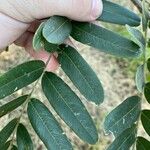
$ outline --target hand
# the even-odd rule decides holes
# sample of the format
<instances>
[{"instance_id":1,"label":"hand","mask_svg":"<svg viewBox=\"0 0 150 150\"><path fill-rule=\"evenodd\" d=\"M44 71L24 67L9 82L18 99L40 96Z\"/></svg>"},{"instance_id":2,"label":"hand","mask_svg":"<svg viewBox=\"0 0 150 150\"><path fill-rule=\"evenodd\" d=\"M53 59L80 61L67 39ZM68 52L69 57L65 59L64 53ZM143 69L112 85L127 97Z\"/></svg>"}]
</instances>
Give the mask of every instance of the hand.
<instances>
[{"instance_id":1,"label":"hand","mask_svg":"<svg viewBox=\"0 0 150 150\"><path fill-rule=\"evenodd\" d=\"M14 42L18 45L24 47L31 55L37 59L43 60L45 62L48 58L48 54L46 51L34 52L33 48L32 47L32 39L37 28L38 28L40 20L54 15L65 16L74 20L83 21L92 21L96 19L102 12L102 1L100 0L12 0L1 0L0 5L0 49L2 49ZM56 57L52 55L50 62L48 66L48 70L51 71L55 70L57 68L58 64Z\"/></svg>"}]
</instances>

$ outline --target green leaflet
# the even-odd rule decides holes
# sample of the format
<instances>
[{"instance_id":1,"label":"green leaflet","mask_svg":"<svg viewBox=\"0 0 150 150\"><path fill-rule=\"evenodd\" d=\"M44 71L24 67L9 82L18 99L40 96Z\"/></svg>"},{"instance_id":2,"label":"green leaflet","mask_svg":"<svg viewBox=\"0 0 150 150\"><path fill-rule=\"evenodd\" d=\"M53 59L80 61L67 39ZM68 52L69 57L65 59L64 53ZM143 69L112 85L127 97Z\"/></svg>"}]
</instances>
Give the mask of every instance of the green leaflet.
<instances>
[{"instance_id":1,"label":"green leaflet","mask_svg":"<svg viewBox=\"0 0 150 150\"><path fill-rule=\"evenodd\" d=\"M149 20L148 21L149 11L147 8L145 4L147 2L142 1L142 23L143 31L147 31L145 30L147 29Z\"/></svg>"},{"instance_id":2,"label":"green leaflet","mask_svg":"<svg viewBox=\"0 0 150 150\"><path fill-rule=\"evenodd\" d=\"M22 64L12 69L4 74L5 75L0 76L0 99L4 98L5 97L10 95L20 89L32 83L38 79L41 75L42 74L45 67L45 66L44 62L40 61L31 61Z\"/></svg>"},{"instance_id":3,"label":"green leaflet","mask_svg":"<svg viewBox=\"0 0 150 150\"><path fill-rule=\"evenodd\" d=\"M8 150L9 146L11 141L9 141L5 143L2 147L0 146L1 149L4 150Z\"/></svg>"},{"instance_id":4,"label":"green leaflet","mask_svg":"<svg viewBox=\"0 0 150 150\"><path fill-rule=\"evenodd\" d=\"M107 150L129 150L131 146L132 146L136 139L136 127L134 124L132 127L127 129L116 138L113 143L109 146Z\"/></svg>"},{"instance_id":5,"label":"green leaflet","mask_svg":"<svg viewBox=\"0 0 150 150\"><path fill-rule=\"evenodd\" d=\"M2 146L6 144L5 143L10 136L14 130L17 124L18 120L17 118L15 119L14 119L7 124L0 132L0 150Z\"/></svg>"},{"instance_id":6,"label":"green leaflet","mask_svg":"<svg viewBox=\"0 0 150 150\"><path fill-rule=\"evenodd\" d=\"M101 84L99 80L94 72L91 68L78 52L73 48L69 46L68 47L64 47L62 48L62 52L59 54L58 59L60 63L62 68L67 75L79 90L88 100L92 101L97 104L99 104L103 102L104 98L104 92Z\"/></svg>"},{"instance_id":7,"label":"green leaflet","mask_svg":"<svg viewBox=\"0 0 150 150\"><path fill-rule=\"evenodd\" d=\"M44 43L44 49L48 52L53 52L57 51L57 50L59 46L60 45L50 43L45 40Z\"/></svg>"},{"instance_id":8,"label":"green leaflet","mask_svg":"<svg viewBox=\"0 0 150 150\"><path fill-rule=\"evenodd\" d=\"M150 137L150 110L143 110L141 114L141 118L142 124L145 130Z\"/></svg>"},{"instance_id":9,"label":"green leaflet","mask_svg":"<svg viewBox=\"0 0 150 150\"><path fill-rule=\"evenodd\" d=\"M0 118L8 113L9 113L17 108L25 102L28 96L26 95L20 97L16 99L15 99L8 103L0 107Z\"/></svg>"},{"instance_id":10,"label":"green leaflet","mask_svg":"<svg viewBox=\"0 0 150 150\"><path fill-rule=\"evenodd\" d=\"M42 34L42 31L45 23L44 22L42 23L41 24L38 29L37 29L33 38L33 46L34 50L39 50L43 48L44 46L44 42L43 44L44 38Z\"/></svg>"},{"instance_id":11,"label":"green leaflet","mask_svg":"<svg viewBox=\"0 0 150 150\"><path fill-rule=\"evenodd\" d=\"M109 1L105 0L103 0L103 10L102 14L98 19L98 20L111 23L122 25L126 25L127 24L133 26L139 26L140 24L140 19L136 14L129 10L119 5Z\"/></svg>"},{"instance_id":12,"label":"green leaflet","mask_svg":"<svg viewBox=\"0 0 150 150\"><path fill-rule=\"evenodd\" d=\"M140 114L141 108L141 101L139 97L137 96L133 96L128 98L122 103L108 114L105 119L104 126L106 133L113 133L115 136L116 137L121 134L124 130L132 126L137 120Z\"/></svg>"},{"instance_id":13,"label":"green leaflet","mask_svg":"<svg viewBox=\"0 0 150 150\"><path fill-rule=\"evenodd\" d=\"M11 150L18 150L18 149L14 144Z\"/></svg>"},{"instance_id":14,"label":"green leaflet","mask_svg":"<svg viewBox=\"0 0 150 150\"><path fill-rule=\"evenodd\" d=\"M146 99L149 104L150 102L150 82L149 82L145 84L144 89L144 94Z\"/></svg>"},{"instance_id":15,"label":"green leaflet","mask_svg":"<svg viewBox=\"0 0 150 150\"><path fill-rule=\"evenodd\" d=\"M49 150L72 150L72 147L66 136L63 132L59 124L56 120L52 114L45 105L38 100L36 99L31 99L30 103L29 101L27 112L28 112L28 116L33 127L37 134L43 142L47 148Z\"/></svg>"},{"instance_id":16,"label":"green leaflet","mask_svg":"<svg viewBox=\"0 0 150 150\"><path fill-rule=\"evenodd\" d=\"M138 57L141 55L142 51L141 51L139 46L132 41L117 34L113 32L102 27L100 27L91 23L81 23L73 22L73 27L71 35L74 39L82 43L96 48L103 52L111 54L116 56L123 57Z\"/></svg>"},{"instance_id":17,"label":"green leaflet","mask_svg":"<svg viewBox=\"0 0 150 150\"><path fill-rule=\"evenodd\" d=\"M145 48L146 43L142 33L137 29L129 26L127 24L126 27L128 31L132 37L133 41L138 45L139 45L140 48L141 46L141 50L144 50Z\"/></svg>"},{"instance_id":18,"label":"green leaflet","mask_svg":"<svg viewBox=\"0 0 150 150\"><path fill-rule=\"evenodd\" d=\"M23 124L19 124L18 128L17 129L17 141L18 149L21 150L33 150L33 144L30 136L27 130Z\"/></svg>"},{"instance_id":19,"label":"green leaflet","mask_svg":"<svg viewBox=\"0 0 150 150\"><path fill-rule=\"evenodd\" d=\"M140 65L137 69L136 76L136 80L135 78L136 84L138 91L142 93L143 91L144 85L145 83L144 79L145 81L144 76L144 65Z\"/></svg>"},{"instance_id":20,"label":"green leaflet","mask_svg":"<svg viewBox=\"0 0 150 150\"><path fill-rule=\"evenodd\" d=\"M57 50L58 46L57 44L53 44L48 42L49 41L46 41L42 34L44 25L45 25L45 21L44 23L41 23L41 24L37 30L34 36L33 41L33 47L35 50L39 50L44 48L47 52L53 52Z\"/></svg>"},{"instance_id":21,"label":"green leaflet","mask_svg":"<svg viewBox=\"0 0 150 150\"><path fill-rule=\"evenodd\" d=\"M70 88L67 84L65 84L63 80L62 80L58 77L55 74L46 72L43 77L42 82L42 87L45 94L50 103L55 110L59 115L78 136L83 140L91 144L95 144L97 142L98 138L98 134L95 126L90 116L85 107L82 103L78 97Z\"/></svg>"},{"instance_id":22,"label":"green leaflet","mask_svg":"<svg viewBox=\"0 0 150 150\"><path fill-rule=\"evenodd\" d=\"M136 143L136 150L149 150L150 148L150 141L149 141L146 139L142 137L138 137Z\"/></svg>"},{"instance_id":23,"label":"green leaflet","mask_svg":"<svg viewBox=\"0 0 150 150\"><path fill-rule=\"evenodd\" d=\"M64 42L69 36L71 32L72 28L72 26L70 20L64 17L56 16L51 17L49 20L48 19L44 26L43 31L43 35L46 40L50 43L55 44L60 44Z\"/></svg>"}]
</instances>

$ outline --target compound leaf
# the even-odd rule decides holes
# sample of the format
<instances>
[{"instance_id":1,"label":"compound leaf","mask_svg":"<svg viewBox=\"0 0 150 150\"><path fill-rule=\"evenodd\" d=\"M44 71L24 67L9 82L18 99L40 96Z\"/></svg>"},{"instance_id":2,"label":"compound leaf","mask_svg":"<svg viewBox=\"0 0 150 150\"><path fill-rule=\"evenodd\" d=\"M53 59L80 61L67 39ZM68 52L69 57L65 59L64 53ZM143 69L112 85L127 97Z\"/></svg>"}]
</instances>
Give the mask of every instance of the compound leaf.
<instances>
[{"instance_id":1,"label":"compound leaf","mask_svg":"<svg viewBox=\"0 0 150 150\"><path fill-rule=\"evenodd\" d=\"M99 80L94 72L91 68L78 52L73 48L69 46L67 47L63 47L62 50L63 51L59 54L58 58L62 68L64 71L74 84L79 90L87 99L92 101L97 104L99 104L103 102L104 96L104 92L101 84Z\"/></svg>"},{"instance_id":2,"label":"compound leaf","mask_svg":"<svg viewBox=\"0 0 150 150\"><path fill-rule=\"evenodd\" d=\"M43 35L46 40L50 43L55 44L60 44L64 42L66 38L67 39L68 38L71 32L72 28L72 26L70 20L64 17L56 16L54 16L49 19L47 21L44 26L43 31Z\"/></svg>"},{"instance_id":3,"label":"compound leaf","mask_svg":"<svg viewBox=\"0 0 150 150\"><path fill-rule=\"evenodd\" d=\"M109 146L107 150L129 150L131 146L132 146L136 139L136 127L134 124L132 127L127 129L116 138L113 143Z\"/></svg>"},{"instance_id":4,"label":"compound leaf","mask_svg":"<svg viewBox=\"0 0 150 150\"><path fill-rule=\"evenodd\" d=\"M38 100L36 99L31 99L30 103L29 101L27 112L28 112L28 116L33 127L37 134L43 142L47 148L47 149L56 150L72 150L72 147L66 136L63 132L57 121L55 119L51 112L48 109L45 105Z\"/></svg>"},{"instance_id":5,"label":"compound leaf","mask_svg":"<svg viewBox=\"0 0 150 150\"><path fill-rule=\"evenodd\" d=\"M149 150L150 146L150 141L149 141L146 139L142 137L138 137L136 143L136 149L139 150Z\"/></svg>"},{"instance_id":6,"label":"compound leaf","mask_svg":"<svg viewBox=\"0 0 150 150\"><path fill-rule=\"evenodd\" d=\"M50 103L55 110L59 115L78 136L83 140L91 144L95 144L97 142L98 138L98 136L96 128L89 114L84 106L76 94L72 91L68 85L63 82L60 78L55 75L56 74L46 72L43 77L42 82L42 87L45 94Z\"/></svg>"},{"instance_id":7,"label":"compound leaf","mask_svg":"<svg viewBox=\"0 0 150 150\"><path fill-rule=\"evenodd\" d=\"M102 14L98 19L98 20L111 23L122 25L126 25L127 24L133 26L139 26L140 24L140 19L136 14L129 10L125 8L124 7L109 1L105 0L103 0L103 10Z\"/></svg>"},{"instance_id":8,"label":"compound leaf","mask_svg":"<svg viewBox=\"0 0 150 150\"><path fill-rule=\"evenodd\" d=\"M137 120L140 114L141 108L141 101L139 97L137 96L133 96L128 98L122 103L112 111L108 115L105 119L104 126L106 133L113 133L116 137L121 134L124 130L131 127Z\"/></svg>"},{"instance_id":9,"label":"compound leaf","mask_svg":"<svg viewBox=\"0 0 150 150\"><path fill-rule=\"evenodd\" d=\"M18 149L21 150L33 150L33 144L30 136L27 130L23 124L19 124L18 128L17 129L17 141Z\"/></svg>"},{"instance_id":10,"label":"compound leaf","mask_svg":"<svg viewBox=\"0 0 150 150\"><path fill-rule=\"evenodd\" d=\"M22 96L14 100L13 100L10 102L0 107L0 118L10 112L14 110L24 103L26 100L28 96L27 95L23 95L25 96Z\"/></svg>"},{"instance_id":11,"label":"compound leaf","mask_svg":"<svg viewBox=\"0 0 150 150\"><path fill-rule=\"evenodd\" d=\"M14 130L17 124L18 120L17 118L15 119L14 119L7 124L0 132L0 146L1 148L4 144L5 146L5 143L10 136Z\"/></svg>"},{"instance_id":12,"label":"compound leaf","mask_svg":"<svg viewBox=\"0 0 150 150\"><path fill-rule=\"evenodd\" d=\"M117 34L113 32L102 27L100 27L91 23L83 23L73 22L73 27L71 35L74 39L82 43L96 48L103 52L111 54L116 56L123 57L138 57L140 56L142 52L139 46L132 41Z\"/></svg>"},{"instance_id":13,"label":"compound leaf","mask_svg":"<svg viewBox=\"0 0 150 150\"><path fill-rule=\"evenodd\" d=\"M38 79L41 75L42 74L45 67L45 66L44 62L36 60L37 61L30 61L22 64L12 69L4 74L5 75L0 76L0 99L4 98L5 97L10 95L20 89L32 83Z\"/></svg>"},{"instance_id":14,"label":"compound leaf","mask_svg":"<svg viewBox=\"0 0 150 150\"><path fill-rule=\"evenodd\" d=\"M145 130L150 137L150 110L143 110L141 114L141 118L142 124Z\"/></svg>"}]
</instances>

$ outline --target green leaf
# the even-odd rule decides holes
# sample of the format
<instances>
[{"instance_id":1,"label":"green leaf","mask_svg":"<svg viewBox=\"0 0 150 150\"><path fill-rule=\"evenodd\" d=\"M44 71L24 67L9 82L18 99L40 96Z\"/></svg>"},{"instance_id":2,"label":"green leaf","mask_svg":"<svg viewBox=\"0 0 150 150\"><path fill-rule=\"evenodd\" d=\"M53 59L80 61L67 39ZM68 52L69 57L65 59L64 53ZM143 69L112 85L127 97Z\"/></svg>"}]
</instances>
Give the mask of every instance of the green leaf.
<instances>
[{"instance_id":1,"label":"green leaf","mask_svg":"<svg viewBox=\"0 0 150 150\"><path fill-rule=\"evenodd\" d=\"M150 102L150 82L149 82L145 84L144 89L144 94L146 99L149 104Z\"/></svg>"},{"instance_id":2,"label":"green leaf","mask_svg":"<svg viewBox=\"0 0 150 150\"><path fill-rule=\"evenodd\" d=\"M2 147L0 146L1 149L4 150L8 150L8 149L10 145L11 141L9 141L5 143Z\"/></svg>"},{"instance_id":3,"label":"green leaf","mask_svg":"<svg viewBox=\"0 0 150 150\"><path fill-rule=\"evenodd\" d=\"M146 43L142 33L137 29L129 26L127 24L126 27L128 31L132 37L133 41L142 48L140 49L142 50L146 49L145 48Z\"/></svg>"},{"instance_id":4,"label":"green leaf","mask_svg":"<svg viewBox=\"0 0 150 150\"><path fill-rule=\"evenodd\" d=\"M136 139L136 127L135 125L133 126L132 127L127 129L120 135L115 139L113 143L109 146L107 150L129 150L131 146L132 146Z\"/></svg>"},{"instance_id":5,"label":"green leaf","mask_svg":"<svg viewBox=\"0 0 150 150\"><path fill-rule=\"evenodd\" d=\"M11 141L9 141L5 143L2 147L0 145L1 150L8 150L8 149L10 145ZM14 145L13 144L11 150L18 150L18 148Z\"/></svg>"},{"instance_id":6,"label":"green leaf","mask_svg":"<svg viewBox=\"0 0 150 150\"><path fill-rule=\"evenodd\" d=\"M133 96L128 98L122 103L108 114L108 115L105 119L104 126L106 133L113 133L116 137L121 134L124 130L132 126L137 120L140 114L141 108L141 101L139 97L137 96Z\"/></svg>"},{"instance_id":7,"label":"green leaf","mask_svg":"<svg viewBox=\"0 0 150 150\"><path fill-rule=\"evenodd\" d=\"M22 96L4 105L0 107L0 118L10 112L14 110L24 103L26 100L28 96L27 95L23 95L25 96Z\"/></svg>"},{"instance_id":8,"label":"green leaf","mask_svg":"<svg viewBox=\"0 0 150 150\"><path fill-rule=\"evenodd\" d=\"M33 144L30 136L27 130L23 124L19 124L18 128L17 129L17 141L18 149L21 150L33 150Z\"/></svg>"},{"instance_id":9,"label":"green leaf","mask_svg":"<svg viewBox=\"0 0 150 150\"><path fill-rule=\"evenodd\" d=\"M55 44L60 44L64 42L69 36L71 32L72 28L70 20L64 17L56 16L51 17L49 20L48 19L44 26L43 31L43 35L46 40L50 43Z\"/></svg>"},{"instance_id":10,"label":"green leaf","mask_svg":"<svg viewBox=\"0 0 150 150\"><path fill-rule=\"evenodd\" d=\"M14 119L5 126L0 132L0 147L4 145L5 145L5 143L10 136L14 130L17 124L18 120L17 118L15 119Z\"/></svg>"},{"instance_id":11,"label":"green leaf","mask_svg":"<svg viewBox=\"0 0 150 150\"><path fill-rule=\"evenodd\" d=\"M136 79L134 80L136 80L136 84L137 88L139 91L140 92L141 92L142 94L145 83L144 74L144 65L140 65L137 69L136 75Z\"/></svg>"},{"instance_id":12,"label":"green leaf","mask_svg":"<svg viewBox=\"0 0 150 150\"><path fill-rule=\"evenodd\" d=\"M69 46L67 47L63 47L62 50L63 51L59 54L58 58L62 68L64 71L75 85L79 90L87 99L92 101L97 104L99 104L103 102L104 98L104 92L101 84L99 80L94 72L91 68L78 52L73 48Z\"/></svg>"},{"instance_id":13,"label":"green leaf","mask_svg":"<svg viewBox=\"0 0 150 150\"><path fill-rule=\"evenodd\" d=\"M11 141L9 141L5 143L2 147L0 145L1 150L8 150L8 149L10 145ZM12 150L18 150L18 149L14 144L11 149Z\"/></svg>"},{"instance_id":14,"label":"green leaf","mask_svg":"<svg viewBox=\"0 0 150 150\"><path fill-rule=\"evenodd\" d=\"M18 149L14 144L11 150L18 150Z\"/></svg>"},{"instance_id":15,"label":"green leaf","mask_svg":"<svg viewBox=\"0 0 150 150\"><path fill-rule=\"evenodd\" d=\"M46 22L42 23L41 24L38 29L37 29L33 39L33 47L35 50L39 50L44 48L47 52L53 52L57 50L58 46L59 45L50 43L47 41L46 40L43 36L43 32L42 34L43 30L43 28L45 24L45 23Z\"/></svg>"},{"instance_id":16,"label":"green leaf","mask_svg":"<svg viewBox=\"0 0 150 150\"><path fill-rule=\"evenodd\" d=\"M61 128L56 120L52 114L45 105L38 100L36 99L31 99L30 103L29 101L27 112L28 112L28 116L33 127L37 134L43 142L47 148L49 150L49 149L54 150L72 150L72 147L66 136L63 132Z\"/></svg>"},{"instance_id":17,"label":"green leaf","mask_svg":"<svg viewBox=\"0 0 150 150\"><path fill-rule=\"evenodd\" d=\"M95 126L89 114L84 106L76 94L72 91L68 85L64 83L61 79L54 74L52 73L48 73L48 72L44 74L42 81L42 87L45 94L50 103L55 110L58 114L79 137L83 140L91 144L95 144L97 142L98 138L98 134Z\"/></svg>"},{"instance_id":18,"label":"green leaf","mask_svg":"<svg viewBox=\"0 0 150 150\"><path fill-rule=\"evenodd\" d=\"M40 61L31 61L22 64L12 69L4 74L5 75L0 76L0 99L4 98L5 97L10 95L20 89L32 83L38 79L41 75L42 74L45 67L45 66L44 62Z\"/></svg>"},{"instance_id":19,"label":"green leaf","mask_svg":"<svg viewBox=\"0 0 150 150\"><path fill-rule=\"evenodd\" d=\"M141 118L142 124L145 130L150 137L150 110L143 110L141 114Z\"/></svg>"},{"instance_id":20,"label":"green leaf","mask_svg":"<svg viewBox=\"0 0 150 150\"><path fill-rule=\"evenodd\" d=\"M138 57L141 55L142 51L141 51L139 46L132 41L117 34L113 32L102 27L100 27L91 23L81 23L73 22L73 27L72 32L71 34L74 39L82 43L96 48L103 52L111 54L116 56L123 57Z\"/></svg>"},{"instance_id":21,"label":"green leaf","mask_svg":"<svg viewBox=\"0 0 150 150\"><path fill-rule=\"evenodd\" d=\"M59 46L56 44L54 44L47 42L45 39L44 44L44 48L46 51L51 53L57 51L57 50Z\"/></svg>"},{"instance_id":22,"label":"green leaf","mask_svg":"<svg viewBox=\"0 0 150 150\"><path fill-rule=\"evenodd\" d=\"M143 1L142 4L142 23L143 31L146 31L148 27L148 20L149 12L145 4L146 2Z\"/></svg>"},{"instance_id":23,"label":"green leaf","mask_svg":"<svg viewBox=\"0 0 150 150\"><path fill-rule=\"evenodd\" d=\"M122 25L123 25L127 24L133 26L139 26L140 24L140 19L136 14L129 10L125 8L124 7L109 1L105 0L103 0L103 10L102 15L97 19L101 21L117 24Z\"/></svg>"},{"instance_id":24,"label":"green leaf","mask_svg":"<svg viewBox=\"0 0 150 150\"><path fill-rule=\"evenodd\" d=\"M146 139L142 137L138 137L136 143L136 150L149 150L150 148L150 141L149 141Z\"/></svg>"},{"instance_id":25,"label":"green leaf","mask_svg":"<svg viewBox=\"0 0 150 150\"><path fill-rule=\"evenodd\" d=\"M45 23L44 22L42 23L41 24L37 30L36 31L33 38L33 46L34 50L39 50L43 48L44 46L44 42L43 44L44 38L42 34L42 31Z\"/></svg>"}]
</instances>

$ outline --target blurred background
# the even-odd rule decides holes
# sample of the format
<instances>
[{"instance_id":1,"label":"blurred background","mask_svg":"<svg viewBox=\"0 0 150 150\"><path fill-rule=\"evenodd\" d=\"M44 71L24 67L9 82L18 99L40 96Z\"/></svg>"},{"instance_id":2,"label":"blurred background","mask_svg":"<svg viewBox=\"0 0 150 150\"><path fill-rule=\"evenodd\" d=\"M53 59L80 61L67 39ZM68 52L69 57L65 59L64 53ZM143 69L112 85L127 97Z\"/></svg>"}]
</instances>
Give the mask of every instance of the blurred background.
<instances>
[{"instance_id":1,"label":"blurred background","mask_svg":"<svg viewBox=\"0 0 150 150\"><path fill-rule=\"evenodd\" d=\"M78 95L86 106L89 112L92 116L94 120L98 130L99 134L99 140L97 144L93 146L87 144L81 141L66 125L55 113L42 93L41 89L40 84L38 85L35 94L34 92L34 97L38 98L48 106L58 119L62 125L65 132L70 139L75 150L105 150L114 138L110 135L105 135L103 128L103 124L105 116L115 107L121 103L125 99L129 96L135 95L137 92L136 87L134 81L136 68L141 62L140 58L135 60L129 59L116 58L116 57L105 54L94 49L77 43L79 52L85 59L90 65L96 73L102 82L105 92L105 99L104 103L100 106L96 106L93 104L87 102L82 95L80 95L78 91L72 84L69 79L68 79L60 68L55 72L60 75L62 79L64 79L68 85L72 87L73 89ZM23 48L12 45L6 53L6 51L0 54L0 75L15 66L19 64L27 61L32 59L25 51ZM31 126L26 115L25 111L21 121L26 126L32 136L33 141L37 150L44 150L46 149L42 143L36 135ZM18 91L10 97L0 102L0 106L17 97L27 93L31 90L32 86L31 84L30 86ZM1 129L9 120L20 114L21 107L20 107L8 115L0 119L0 125ZM125 28L119 26L101 23L104 26L124 36L128 36ZM131 1L125 0L124 1L120 0L115 0L113 1L129 8L138 13L137 9L132 5ZM144 134L144 133L141 127L140 134ZM144 106L145 108L147 104L145 102Z\"/></svg>"}]
</instances>

